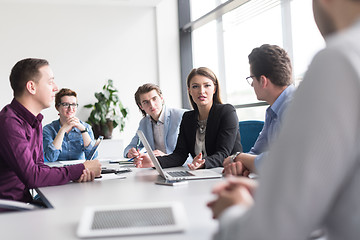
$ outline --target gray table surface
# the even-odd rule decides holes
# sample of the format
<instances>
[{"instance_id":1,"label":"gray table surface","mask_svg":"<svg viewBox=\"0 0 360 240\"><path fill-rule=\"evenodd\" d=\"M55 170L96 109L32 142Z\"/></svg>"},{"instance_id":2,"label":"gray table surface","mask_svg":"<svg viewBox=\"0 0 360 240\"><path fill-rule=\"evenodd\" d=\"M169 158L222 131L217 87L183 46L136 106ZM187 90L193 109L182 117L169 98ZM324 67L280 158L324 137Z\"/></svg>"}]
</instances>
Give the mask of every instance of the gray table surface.
<instances>
[{"instance_id":1,"label":"gray table surface","mask_svg":"<svg viewBox=\"0 0 360 240\"><path fill-rule=\"evenodd\" d=\"M126 179L118 179L113 173L110 179L105 179L111 176L107 176L100 180L86 183L69 183L65 185L39 188L39 190L47 199L52 204L54 208L50 209L44 209L28 212L21 212L0 214L1 239L80 239L75 235L84 207L89 206L116 205L122 204L154 202L171 202L176 201L180 202L184 205L186 212L188 224L187 228L183 233L160 234L142 236L112 237L108 237L103 239L155 239L159 240L192 239L197 240L210 239L217 228L217 221L213 220L211 216L211 211L206 207L206 203L215 197L211 194L212 187L223 179L217 179L195 180L189 181L187 185L174 187L170 186L157 185L153 183L158 177L157 172L153 169L139 169L131 168L133 172L118 175L118 177L126 176ZM216 169L218 172L222 169Z\"/></svg>"}]
</instances>

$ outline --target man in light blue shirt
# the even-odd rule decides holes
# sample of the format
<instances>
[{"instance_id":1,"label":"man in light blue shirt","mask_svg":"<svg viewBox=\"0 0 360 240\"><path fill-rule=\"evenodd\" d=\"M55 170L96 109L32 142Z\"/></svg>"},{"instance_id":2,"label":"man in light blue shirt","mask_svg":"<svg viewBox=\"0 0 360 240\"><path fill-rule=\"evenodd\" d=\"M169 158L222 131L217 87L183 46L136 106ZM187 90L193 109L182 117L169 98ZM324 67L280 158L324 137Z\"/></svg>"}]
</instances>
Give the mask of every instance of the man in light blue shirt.
<instances>
[{"instance_id":1,"label":"man in light blue shirt","mask_svg":"<svg viewBox=\"0 0 360 240\"><path fill-rule=\"evenodd\" d=\"M160 156L172 153L175 148L179 131L179 127L182 119L182 116L185 110L166 107L164 101L160 88L154 84L149 83L140 86L135 94L135 102L144 116L139 125L138 130L143 131L150 145L154 151L155 155ZM130 143L124 150L124 157L132 158L137 157L139 153L139 149L144 147L140 141L136 133Z\"/></svg>"},{"instance_id":2,"label":"man in light blue shirt","mask_svg":"<svg viewBox=\"0 0 360 240\"><path fill-rule=\"evenodd\" d=\"M224 160L224 170L226 174L237 175L242 175L244 171L257 172L258 168L265 157L269 146L276 138L281 126L283 117L286 109L292 98L295 89L292 78L292 68L290 60L285 50L275 45L264 44L260 47L253 49L249 56L250 72L250 76L246 78L249 83L253 88L258 99L265 101L270 105L266 111L265 124L254 145L248 153L238 153L229 157Z\"/></svg>"}]
</instances>

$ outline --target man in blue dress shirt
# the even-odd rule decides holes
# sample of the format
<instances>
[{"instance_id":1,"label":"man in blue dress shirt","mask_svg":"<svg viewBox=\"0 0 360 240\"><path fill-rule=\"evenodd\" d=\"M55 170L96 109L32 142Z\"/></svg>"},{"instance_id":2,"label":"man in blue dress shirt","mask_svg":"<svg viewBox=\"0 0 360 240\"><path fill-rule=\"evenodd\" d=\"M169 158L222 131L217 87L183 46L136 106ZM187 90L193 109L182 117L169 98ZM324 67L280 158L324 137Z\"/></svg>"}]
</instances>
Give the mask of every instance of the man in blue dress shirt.
<instances>
[{"instance_id":1,"label":"man in blue dress shirt","mask_svg":"<svg viewBox=\"0 0 360 240\"><path fill-rule=\"evenodd\" d=\"M275 140L280 129L285 111L292 98L295 88L293 84L291 60L285 50L275 45L265 44L257 48L253 49L249 56L250 72L250 76L246 78L250 85L253 87L258 100L266 101L270 105L266 111L265 124L254 145L248 153L237 153L225 159L223 164L225 173L231 175L241 175L249 172L256 172L265 156L271 142Z\"/></svg>"}]
</instances>

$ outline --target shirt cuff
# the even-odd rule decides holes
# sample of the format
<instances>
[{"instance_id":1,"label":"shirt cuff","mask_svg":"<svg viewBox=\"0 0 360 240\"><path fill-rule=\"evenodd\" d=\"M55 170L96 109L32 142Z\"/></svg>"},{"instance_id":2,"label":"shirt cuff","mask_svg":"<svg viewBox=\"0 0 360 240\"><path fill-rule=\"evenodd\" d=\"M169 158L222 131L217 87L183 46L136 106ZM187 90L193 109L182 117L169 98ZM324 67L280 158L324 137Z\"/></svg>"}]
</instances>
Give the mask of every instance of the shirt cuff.
<instances>
[{"instance_id":1,"label":"shirt cuff","mask_svg":"<svg viewBox=\"0 0 360 240\"><path fill-rule=\"evenodd\" d=\"M88 146L86 147L84 147L84 151L90 151L93 147L95 143L96 142L92 140Z\"/></svg>"},{"instance_id":2,"label":"shirt cuff","mask_svg":"<svg viewBox=\"0 0 360 240\"><path fill-rule=\"evenodd\" d=\"M254 160L254 164L257 172L259 172L260 166L262 163L264 157L264 153L260 153L262 154L257 155Z\"/></svg>"},{"instance_id":3,"label":"shirt cuff","mask_svg":"<svg viewBox=\"0 0 360 240\"><path fill-rule=\"evenodd\" d=\"M85 169L85 165L83 164L78 164L74 165L67 166L64 168L67 168L69 172L70 178L73 181L75 181L79 179L82 174L83 170Z\"/></svg>"},{"instance_id":4,"label":"shirt cuff","mask_svg":"<svg viewBox=\"0 0 360 240\"><path fill-rule=\"evenodd\" d=\"M223 211L219 217L220 229L221 229L224 227L228 226L237 219L243 216L248 210L248 209L246 206L237 204L236 205L229 207Z\"/></svg>"},{"instance_id":5,"label":"shirt cuff","mask_svg":"<svg viewBox=\"0 0 360 240\"><path fill-rule=\"evenodd\" d=\"M48 145L49 147L52 151L60 151L61 152L62 151L62 147L60 147L60 149L55 148L54 144L52 142Z\"/></svg>"},{"instance_id":6,"label":"shirt cuff","mask_svg":"<svg viewBox=\"0 0 360 240\"><path fill-rule=\"evenodd\" d=\"M50 143L47 148L44 149L44 161L45 159L49 162L53 162L57 160L62 150L62 148L58 149L56 149L53 143Z\"/></svg>"}]
</instances>

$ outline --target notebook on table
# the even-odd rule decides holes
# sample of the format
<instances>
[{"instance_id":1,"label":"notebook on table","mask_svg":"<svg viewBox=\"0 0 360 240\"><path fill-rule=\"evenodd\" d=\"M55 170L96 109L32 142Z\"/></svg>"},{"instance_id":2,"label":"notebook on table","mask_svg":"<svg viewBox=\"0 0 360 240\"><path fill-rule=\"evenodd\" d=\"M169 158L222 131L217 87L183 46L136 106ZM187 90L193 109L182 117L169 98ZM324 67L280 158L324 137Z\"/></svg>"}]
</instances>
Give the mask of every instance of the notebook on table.
<instances>
[{"instance_id":1,"label":"notebook on table","mask_svg":"<svg viewBox=\"0 0 360 240\"><path fill-rule=\"evenodd\" d=\"M159 174L164 178L168 180L185 180L202 179L217 178L221 178L222 174L216 172L211 170L202 169L194 170L186 170L180 171L182 170L172 171L164 171L155 155L154 154L145 136L141 130L138 130L137 133L141 141L146 149L148 154L149 154L151 160Z\"/></svg>"},{"instance_id":2,"label":"notebook on table","mask_svg":"<svg viewBox=\"0 0 360 240\"><path fill-rule=\"evenodd\" d=\"M77 236L81 238L90 237L98 237L117 236L130 235L153 234L175 232L180 232L185 230L186 222L185 210L182 204L178 202L174 202L170 203L146 203L127 205L110 206L90 207L85 208L80 221L77 231Z\"/></svg>"}]
</instances>

